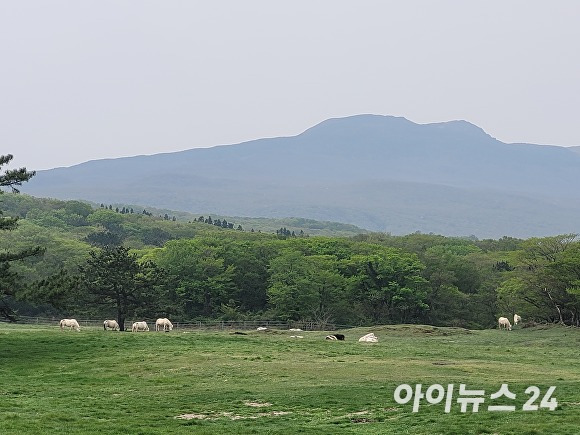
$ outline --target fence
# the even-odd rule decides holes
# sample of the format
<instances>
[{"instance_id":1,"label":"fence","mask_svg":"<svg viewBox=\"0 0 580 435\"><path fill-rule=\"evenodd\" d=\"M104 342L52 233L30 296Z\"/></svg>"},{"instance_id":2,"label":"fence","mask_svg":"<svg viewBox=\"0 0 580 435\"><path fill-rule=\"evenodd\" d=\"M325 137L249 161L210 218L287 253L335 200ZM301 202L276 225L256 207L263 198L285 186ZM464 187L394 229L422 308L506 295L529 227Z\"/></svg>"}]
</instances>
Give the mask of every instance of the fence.
<instances>
[{"instance_id":1,"label":"fence","mask_svg":"<svg viewBox=\"0 0 580 435\"><path fill-rule=\"evenodd\" d=\"M254 330L261 326L270 329L287 330L291 328L298 328L304 331L318 331L322 330L329 331L340 329L347 329L353 327L346 325L339 325L331 323L325 323L310 321L285 321L263 320L223 321L218 321L204 320L206 321L178 322L173 321L174 330ZM61 318L19 316L16 323L23 324L29 324L51 326L58 326ZM103 328L103 320L86 319L76 319L81 327L88 327ZM149 325L151 329L154 329L155 319L134 319L137 320L145 320ZM125 330L131 330L133 320L125 321Z\"/></svg>"}]
</instances>

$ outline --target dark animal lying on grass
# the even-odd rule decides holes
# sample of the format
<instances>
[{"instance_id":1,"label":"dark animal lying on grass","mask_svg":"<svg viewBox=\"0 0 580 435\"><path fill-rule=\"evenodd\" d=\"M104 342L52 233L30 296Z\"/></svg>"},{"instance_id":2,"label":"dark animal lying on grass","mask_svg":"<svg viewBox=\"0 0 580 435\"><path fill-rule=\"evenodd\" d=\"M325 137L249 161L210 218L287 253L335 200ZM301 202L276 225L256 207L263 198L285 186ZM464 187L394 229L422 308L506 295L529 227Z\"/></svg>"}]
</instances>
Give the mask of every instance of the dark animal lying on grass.
<instances>
[{"instance_id":1,"label":"dark animal lying on grass","mask_svg":"<svg viewBox=\"0 0 580 435\"><path fill-rule=\"evenodd\" d=\"M330 335L326 336L326 339L329 340L337 340L344 341L345 339L345 335L341 334L332 334L334 335Z\"/></svg>"}]
</instances>

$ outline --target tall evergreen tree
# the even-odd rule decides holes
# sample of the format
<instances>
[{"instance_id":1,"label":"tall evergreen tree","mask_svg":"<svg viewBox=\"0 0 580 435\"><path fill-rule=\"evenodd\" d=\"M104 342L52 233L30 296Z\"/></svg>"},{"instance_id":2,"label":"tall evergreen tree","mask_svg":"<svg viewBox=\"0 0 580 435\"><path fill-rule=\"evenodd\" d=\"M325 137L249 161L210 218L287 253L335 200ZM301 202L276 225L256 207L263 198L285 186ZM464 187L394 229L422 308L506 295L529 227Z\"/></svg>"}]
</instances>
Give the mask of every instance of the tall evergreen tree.
<instances>
[{"instance_id":1,"label":"tall evergreen tree","mask_svg":"<svg viewBox=\"0 0 580 435\"><path fill-rule=\"evenodd\" d=\"M5 247L0 247L0 316L8 319L12 321L16 320L15 314L8 301L8 297L14 297L20 286L18 276L10 268L12 262L25 259L39 254L43 252L42 247L33 247L22 250L18 252L12 252ZM19 192L17 186L21 186L23 182L27 181L35 175L35 171L27 171L25 167L20 169L6 170L4 174L0 174L0 194L4 193L1 188L9 188L14 194ZM10 231L16 229L18 217L3 217L0 209L0 231ZM0 155L0 168L11 161L13 156L9 154L7 155Z\"/></svg>"},{"instance_id":2,"label":"tall evergreen tree","mask_svg":"<svg viewBox=\"0 0 580 435\"><path fill-rule=\"evenodd\" d=\"M129 253L129 248L121 246L113 247L107 246L101 250L91 251L90 256L85 265L79 267L81 285L91 304L98 305L104 305L116 309L118 323L123 331L126 318L130 315L138 315L142 316L153 315L162 296L162 283L163 271L151 262L140 263L135 255Z\"/></svg>"}]
</instances>

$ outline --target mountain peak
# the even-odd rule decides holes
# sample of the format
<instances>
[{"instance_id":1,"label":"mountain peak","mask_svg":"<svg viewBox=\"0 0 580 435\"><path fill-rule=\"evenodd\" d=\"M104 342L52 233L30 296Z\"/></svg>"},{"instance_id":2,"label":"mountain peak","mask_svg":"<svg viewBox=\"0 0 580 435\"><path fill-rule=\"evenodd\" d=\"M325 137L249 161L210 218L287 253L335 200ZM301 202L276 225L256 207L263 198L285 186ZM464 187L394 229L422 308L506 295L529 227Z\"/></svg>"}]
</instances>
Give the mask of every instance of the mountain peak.
<instances>
[{"instance_id":1,"label":"mountain peak","mask_svg":"<svg viewBox=\"0 0 580 435\"><path fill-rule=\"evenodd\" d=\"M331 118L326 120L304 131L300 136L314 136L318 137L330 135L332 136L360 134L362 131L372 133L384 134L398 130L402 130L416 124L403 117L398 117L385 115L363 114L345 117Z\"/></svg>"},{"instance_id":2,"label":"mountain peak","mask_svg":"<svg viewBox=\"0 0 580 435\"><path fill-rule=\"evenodd\" d=\"M317 139L338 137L368 135L373 135L385 137L399 136L401 134L407 134L414 129L418 133L423 130L427 130L433 133L433 128L442 134L449 135L475 138L476 137L483 137L490 138L491 136L478 126L467 121L463 120L457 120L435 123L418 124L403 117L399 117L387 115L363 114L345 117L335 118L331 118L320 123L304 131L300 136L312 137Z\"/></svg>"}]
</instances>

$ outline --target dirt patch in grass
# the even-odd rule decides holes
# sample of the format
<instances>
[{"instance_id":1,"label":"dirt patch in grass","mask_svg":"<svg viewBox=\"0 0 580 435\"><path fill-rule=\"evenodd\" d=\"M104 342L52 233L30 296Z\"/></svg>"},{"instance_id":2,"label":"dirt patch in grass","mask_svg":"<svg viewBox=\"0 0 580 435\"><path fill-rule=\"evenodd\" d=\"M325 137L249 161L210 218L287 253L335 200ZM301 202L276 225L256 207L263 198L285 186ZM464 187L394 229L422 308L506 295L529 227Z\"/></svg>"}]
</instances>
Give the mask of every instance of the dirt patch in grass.
<instances>
[{"instance_id":1,"label":"dirt patch in grass","mask_svg":"<svg viewBox=\"0 0 580 435\"><path fill-rule=\"evenodd\" d=\"M231 412L225 412L206 414L199 414L195 413L183 414L173 417L177 419L190 420L215 420L223 418L228 418L231 420L256 419L264 417L273 417L287 415L292 412L286 411L270 411L272 412L254 414L252 415L241 415L235 414Z\"/></svg>"},{"instance_id":2,"label":"dirt patch in grass","mask_svg":"<svg viewBox=\"0 0 580 435\"><path fill-rule=\"evenodd\" d=\"M254 407L265 407L272 406L272 404L267 402L258 402L246 401L243 403L247 406Z\"/></svg>"},{"instance_id":3,"label":"dirt patch in grass","mask_svg":"<svg viewBox=\"0 0 580 435\"><path fill-rule=\"evenodd\" d=\"M206 419L210 416L206 414L197 414L191 413L189 414L182 414L175 417L177 419L191 420L194 419L201 420Z\"/></svg>"}]
</instances>

